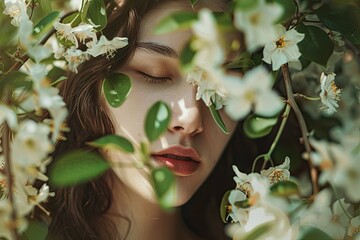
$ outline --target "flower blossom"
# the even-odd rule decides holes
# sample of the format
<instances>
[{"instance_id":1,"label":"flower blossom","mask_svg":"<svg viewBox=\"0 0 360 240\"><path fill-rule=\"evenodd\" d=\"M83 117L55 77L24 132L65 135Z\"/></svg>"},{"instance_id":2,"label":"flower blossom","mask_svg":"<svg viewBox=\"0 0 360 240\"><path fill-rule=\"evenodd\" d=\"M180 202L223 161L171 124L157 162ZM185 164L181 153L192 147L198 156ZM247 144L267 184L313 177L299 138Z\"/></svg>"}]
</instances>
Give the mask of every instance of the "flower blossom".
<instances>
[{"instance_id":1,"label":"flower blossom","mask_svg":"<svg viewBox=\"0 0 360 240\"><path fill-rule=\"evenodd\" d=\"M78 46L77 38L73 32L73 29L71 25L72 24L65 24L58 22L57 21L54 25L55 31L56 29L56 34L60 40L63 40L68 41L75 45L77 48Z\"/></svg>"},{"instance_id":2,"label":"flower blossom","mask_svg":"<svg viewBox=\"0 0 360 240\"><path fill-rule=\"evenodd\" d=\"M88 53L75 48L76 47L72 47L68 49L65 51L64 56L65 59L68 63L69 70L73 72L78 73L77 67L82 63L87 60L89 59L89 57Z\"/></svg>"},{"instance_id":3,"label":"flower blossom","mask_svg":"<svg viewBox=\"0 0 360 240\"><path fill-rule=\"evenodd\" d=\"M29 19L29 18L26 12L26 5L25 0L6 0L4 1L5 5L5 8L3 12L3 14L8 15L12 18L11 23L12 24L17 27L19 26L20 21L24 19L25 18Z\"/></svg>"},{"instance_id":4,"label":"flower blossom","mask_svg":"<svg viewBox=\"0 0 360 240\"><path fill-rule=\"evenodd\" d=\"M187 82L192 84L198 86L197 89L196 100L202 99L208 107L214 104L216 110L221 109L227 101L227 93L225 87L223 86L224 82L223 80L228 77L219 69L214 68L210 69L211 68L202 70L196 66L193 71L189 72L187 78Z\"/></svg>"},{"instance_id":5,"label":"flower blossom","mask_svg":"<svg viewBox=\"0 0 360 240\"><path fill-rule=\"evenodd\" d=\"M242 9L236 8L234 15L234 23L236 28L244 32L247 49L250 51L256 50L256 48L264 46L267 43L276 39L277 35L277 30L274 23L280 18L283 12L283 8L278 4L276 2L272 3L268 3L264 0L260 0L256 6L252 8L248 9Z\"/></svg>"},{"instance_id":6,"label":"flower blossom","mask_svg":"<svg viewBox=\"0 0 360 240\"><path fill-rule=\"evenodd\" d=\"M11 129L15 129L17 126L17 117L15 112L5 105L1 104L0 105L0 125L4 123L6 120L6 122Z\"/></svg>"},{"instance_id":7,"label":"flower blossom","mask_svg":"<svg viewBox=\"0 0 360 240\"><path fill-rule=\"evenodd\" d=\"M277 183L281 181L287 180L290 178L290 174L289 170L290 166L290 161L289 157L286 157L284 163L278 166L272 167L268 168L270 169L262 170L260 175L269 179L271 185Z\"/></svg>"},{"instance_id":8,"label":"flower blossom","mask_svg":"<svg viewBox=\"0 0 360 240\"><path fill-rule=\"evenodd\" d=\"M339 106L337 102L340 100L341 92L341 90L335 85L334 80L336 75L333 73L331 73L327 75L324 73L322 73L320 79L321 86L321 90L320 95L322 104L323 104L322 108L325 109L328 114L332 114L332 113L336 112L336 108Z\"/></svg>"},{"instance_id":9,"label":"flower blossom","mask_svg":"<svg viewBox=\"0 0 360 240\"><path fill-rule=\"evenodd\" d=\"M199 11L199 20L193 23L191 27L195 37L191 44L192 48L197 51L197 52L194 58L194 65L201 67L207 66L208 67L218 67L223 63L225 54L223 48L220 43L221 43L220 33L219 32L216 24L216 20L212 13L209 9L204 8Z\"/></svg>"},{"instance_id":10,"label":"flower blossom","mask_svg":"<svg viewBox=\"0 0 360 240\"><path fill-rule=\"evenodd\" d=\"M31 120L24 120L19 126L19 128L14 138L11 150L12 158L16 164L26 167L32 165L39 165L46 158L48 154L52 151L53 147L49 139L50 128L46 125L41 123L37 123Z\"/></svg>"},{"instance_id":11,"label":"flower blossom","mask_svg":"<svg viewBox=\"0 0 360 240\"><path fill-rule=\"evenodd\" d=\"M305 35L301 33L299 33L294 29L287 31L282 25L278 25L279 29L279 36L275 40L270 42L265 45L263 52L264 56L262 60L269 64L272 64L272 69L277 70L284 64L293 61L297 61L301 54L297 45L297 44L303 40Z\"/></svg>"},{"instance_id":12,"label":"flower blossom","mask_svg":"<svg viewBox=\"0 0 360 240\"><path fill-rule=\"evenodd\" d=\"M232 119L237 120L243 118L253 109L256 114L268 117L273 116L283 108L283 104L280 98L272 89L272 82L270 74L262 67L258 67L246 73L242 79L227 79L226 82L229 95L229 100L226 106L225 111Z\"/></svg>"},{"instance_id":13,"label":"flower blossom","mask_svg":"<svg viewBox=\"0 0 360 240\"><path fill-rule=\"evenodd\" d=\"M94 57L104 54L109 58L114 57L115 53L117 49L122 48L128 45L128 39L125 37L115 37L111 40L108 40L103 34L98 41L92 41L86 44L88 48L89 49L85 52Z\"/></svg>"}]
</instances>

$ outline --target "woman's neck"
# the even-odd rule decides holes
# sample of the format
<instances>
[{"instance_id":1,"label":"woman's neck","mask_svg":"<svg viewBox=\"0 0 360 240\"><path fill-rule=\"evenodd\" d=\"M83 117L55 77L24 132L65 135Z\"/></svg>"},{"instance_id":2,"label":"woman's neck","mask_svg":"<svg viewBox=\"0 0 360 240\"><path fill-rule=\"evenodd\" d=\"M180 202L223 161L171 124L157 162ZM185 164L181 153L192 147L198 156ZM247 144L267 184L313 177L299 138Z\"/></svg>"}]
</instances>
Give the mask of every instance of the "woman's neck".
<instances>
[{"instance_id":1,"label":"woman's neck","mask_svg":"<svg viewBox=\"0 0 360 240\"><path fill-rule=\"evenodd\" d=\"M121 239L133 240L142 239L172 240L183 239L198 239L187 227L182 220L181 213L179 208L174 208L169 211L165 211L157 204L147 200L138 195L138 194L125 186L118 180L114 180L111 186L113 194L112 204L106 215L114 224L120 240Z\"/></svg>"}]
</instances>

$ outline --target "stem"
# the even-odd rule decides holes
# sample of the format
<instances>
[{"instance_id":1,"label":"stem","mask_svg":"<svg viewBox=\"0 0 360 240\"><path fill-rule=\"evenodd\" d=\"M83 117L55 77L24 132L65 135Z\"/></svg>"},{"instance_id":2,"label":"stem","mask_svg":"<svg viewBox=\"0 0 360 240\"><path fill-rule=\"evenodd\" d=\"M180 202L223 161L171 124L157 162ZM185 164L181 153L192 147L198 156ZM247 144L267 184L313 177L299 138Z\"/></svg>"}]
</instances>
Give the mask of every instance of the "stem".
<instances>
[{"instance_id":1,"label":"stem","mask_svg":"<svg viewBox=\"0 0 360 240\"><path fill-rule=\"evenodd\" d=\"M331 184L330 184L332 188L337 201L339 201L339 204L342 210L348 219L350 220L354 217L350 216L350 215L346 210L339 198L338 195L336 188L336 187Z\"/></svg>"},{"instance_id":2,"label":"stem","mask_svg":"<svg viewBox=\"0 0 360 240\"><path fill-rule=\"evenodd\" d=\"M260 154L262 155L257 156L254 161L252 167L252 174L255 170L255 165L256 167L257 162L260 158L264 158L264 159L266 162L267 154Z\"/></svg>"},{"instance_id":3,"label":"stem","mask_svg":"<svg viewBox=\"0 0 360 240\"><path fill-rule=\"evenodd\" d=\"M310 170L310 174L313 188L313 195L317 194L319 190L317 180L318 179L317 172L314 166L310 155L311 149L310 144L308 140L308 132L306 124L302 114L294 98L294 95L292 90L291 81L290 75L288 67L288 64L284 64L281 68L282 68L282 72L284 79L286 92L288 99L288 104L290 105L294 112L298 122L300 129L302 137L302 141L304 145L306 152L304 159L308 161L309 166Z\"/></svg>"},{"instance_id":4,"label":"stem","mask_svg":"<svg viewBox=\"0 0 360 240\"><path fill-rule=\"evenodd\" d=\"M294 96L295 97L303 98L307 100L316 101L321 100L321 98L319 97L309 97L305 95L299 93L295 93Z\"/></svg>"},{"instance_id":5,"label":"stem","mask_svg":"<svg viewBox=\"0 0 360 240\"><path fill-rule=\"evenodd\" d=\"M13 179L11 166L12 166L11 162L10 149L10 140L11 132L9 127L6 122L4 122L3 127L3 131L1 141L2 148L4 159L5 157L5 170L8 188L9 194L9 199L11 206L10 215L11 213L11 221L14 223L18 222L17 221L17 215L15 207L15 201L13 192L13 188L14 184ZM11 231L13 239L18 240L19 238L18 234L17 233L16 228L12 228Z\"/></svg>"}]
</instances>

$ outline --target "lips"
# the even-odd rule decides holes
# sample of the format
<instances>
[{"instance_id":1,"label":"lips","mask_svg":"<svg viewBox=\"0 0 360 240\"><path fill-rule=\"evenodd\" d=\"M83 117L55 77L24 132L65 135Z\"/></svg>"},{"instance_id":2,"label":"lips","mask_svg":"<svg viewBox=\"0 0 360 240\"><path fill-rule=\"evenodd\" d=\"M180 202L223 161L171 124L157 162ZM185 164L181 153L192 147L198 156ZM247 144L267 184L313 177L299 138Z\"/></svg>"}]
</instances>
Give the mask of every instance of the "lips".
<instances>
[{"instance_id":1,"label":"lips","mask_svg":"<svg viewBox=\"0 0 360 240\"><path fill-rule=\"evenodd\" d=\"M162 166L167 166L175 175L182 176L189 176L193 174L197 171L200 166L200 158L197 152L192 148L187 148L180 146L173 146L158 152L152 154L152 156L157 163Z\"/></svg>"}]
</instances>

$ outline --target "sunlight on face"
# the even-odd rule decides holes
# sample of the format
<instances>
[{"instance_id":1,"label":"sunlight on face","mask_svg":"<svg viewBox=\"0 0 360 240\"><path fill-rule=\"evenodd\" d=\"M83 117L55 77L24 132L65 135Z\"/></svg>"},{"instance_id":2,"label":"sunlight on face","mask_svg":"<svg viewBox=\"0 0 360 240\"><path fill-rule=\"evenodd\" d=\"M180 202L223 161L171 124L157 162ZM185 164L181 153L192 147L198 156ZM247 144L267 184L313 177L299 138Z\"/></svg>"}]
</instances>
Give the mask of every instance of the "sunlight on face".
<instances>
[{"instance_id":1,"label":"sunlight on face","mask_svg":"<svg viewBox=\"0 0 360 240\"><path fill-rule=\"evenodd\" d=\"M174 173L176 177L176 206L182 205L190 198L209 175L217 162L231 135L225 135L216 125L208 109L202 101L195 100L197 88L186 82L186 77L181 74L179 67L179 54L191 35L190 31L180 31L162 35L155 35L152 30L160 20L172 12L182 10L193 11L187 1L170 1L158 6L146 15L142 22L140 30L139 45L129 63L118 71L128 75L132 80L132 90L128 98L120 108L107 107L113 120L117 134L124 136L132 140L136 145L145 140L144 125L144 120L146 113L150 106L159 100L166 102L170 106L172 113L171 122L166 133L158 140L151 144L150 151L155 157L151 161L165 163ZM115 167L114 171L116 175L127 188L132 190L145 199L156 202L147 170L133 167ZM136 162L136 156L131 156L118 152L109 152L109 158L112 162L129 165ZM232 121L226 116L222 114L225 123L231 134L236 126L236 122Z\"/></svg>"}]
</instances>

